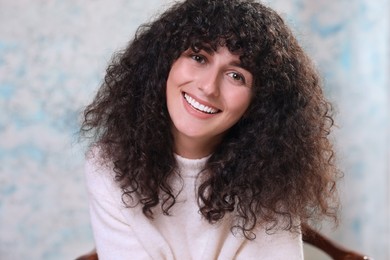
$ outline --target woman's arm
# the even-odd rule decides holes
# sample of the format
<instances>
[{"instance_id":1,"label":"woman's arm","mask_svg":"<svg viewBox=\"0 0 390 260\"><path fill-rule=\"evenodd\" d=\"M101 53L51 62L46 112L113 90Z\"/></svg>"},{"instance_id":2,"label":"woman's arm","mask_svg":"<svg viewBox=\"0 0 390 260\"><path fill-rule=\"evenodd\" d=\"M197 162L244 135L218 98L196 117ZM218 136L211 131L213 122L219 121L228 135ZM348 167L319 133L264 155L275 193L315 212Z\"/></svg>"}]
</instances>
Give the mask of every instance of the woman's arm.
<instances>
[{"instance_id":1,"label":"woman's arm","mask_svg":"<svg viewBox=\"0 0 390 260\"><path fill-rule=\"evenodd\" d=\"M89 205L91 221L97 252L100 260L109 259L136 259L150 259L150 257L139 242L128 222L121 212L124 208L121 198L121 191L115 182L113 172L107 167L101 165L98 160L90 155L87 160L85 170L86 178L86 182L89 198Z\"/></svg>"}]
</instances>

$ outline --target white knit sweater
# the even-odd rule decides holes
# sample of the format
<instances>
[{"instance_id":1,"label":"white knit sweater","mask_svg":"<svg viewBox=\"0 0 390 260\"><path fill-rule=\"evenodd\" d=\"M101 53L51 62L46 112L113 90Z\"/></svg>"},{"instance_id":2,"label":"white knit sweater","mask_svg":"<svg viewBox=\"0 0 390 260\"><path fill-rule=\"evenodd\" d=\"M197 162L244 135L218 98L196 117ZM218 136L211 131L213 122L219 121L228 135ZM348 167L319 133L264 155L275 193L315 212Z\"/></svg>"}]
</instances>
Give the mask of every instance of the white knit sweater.
<instances>
[{"instance_id":1,"label":"white knit sweater","mask_svg":"<svg viewBox=\"0 0 390 260\"><path fill-rule=\"evenodd\" d=\"M237 233L235 237L230 231L231 223L229 216L225 216L223 220L216 224L209 224L200 214L196 199L196 190L195 181L197 175L205 164L207 158L195 160L183 158L175 154L182 180L178 180L174 185L178 191L183 187L177 199L177 203L171 208L172 216L166 216L160 213L156 214L154 220L150 220L143 215L141 207L126 208L122 201L121 190L113 179L114 175L113 171L107 167L102 167L92 155L86 162L86 174L87 186L89 194L91 222L98 255L100 260L153 259L203 260L222 259L235 259L290 260L303 259L302 240L300 235L286 231L278 231L273 235L266 234L264 229L259 228L256 232L256 237L255 241L248 241Z\"/></svg>"}]
</instances>

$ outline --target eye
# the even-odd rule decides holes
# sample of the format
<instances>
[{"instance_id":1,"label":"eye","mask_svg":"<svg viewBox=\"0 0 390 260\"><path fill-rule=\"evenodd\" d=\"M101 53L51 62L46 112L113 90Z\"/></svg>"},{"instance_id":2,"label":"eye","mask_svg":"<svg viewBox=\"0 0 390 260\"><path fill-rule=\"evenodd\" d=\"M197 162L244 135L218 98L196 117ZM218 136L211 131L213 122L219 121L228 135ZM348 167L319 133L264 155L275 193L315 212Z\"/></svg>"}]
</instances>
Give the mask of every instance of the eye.
<instances>
[{"instance_id":1,"label":"eye","mask_svg":"<svg viewBox=\"0 0 390 260\"><path fill-rule=\"evenodd\" d=\"M206 62L206 58L204 56L197 54L191 54L190 57L195 61L202 64Z\"/></svg>"},{"instance_id":2,"label":"eye","mask_svg":"<svg viewBox=\"0 0 390 260\"><path fill-rule=\"evenodd\" d=\"M242 74L235 72L232 72L228 73L228 75L229 76L234 80L240 82L241 84L245 84L246 82L244 76Z\"/></svg>"}]
</instances>

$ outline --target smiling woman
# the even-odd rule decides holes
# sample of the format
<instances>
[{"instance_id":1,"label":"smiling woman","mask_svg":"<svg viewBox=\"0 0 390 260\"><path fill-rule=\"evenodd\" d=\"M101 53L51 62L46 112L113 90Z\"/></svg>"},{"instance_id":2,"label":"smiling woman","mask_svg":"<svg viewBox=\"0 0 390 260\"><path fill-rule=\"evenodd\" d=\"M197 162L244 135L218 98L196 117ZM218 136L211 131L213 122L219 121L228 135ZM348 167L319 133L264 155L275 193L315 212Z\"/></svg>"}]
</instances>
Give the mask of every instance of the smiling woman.
<instances>
[{"instance_id":1,"label":"smiling woman","mask_svg":"<svg viewBox=\"0 0 390 260\"><path fill-rule=\"evenodd\" d=\"M90 198L91 218L99 259L302 259L301 224L317 220L325 216L336 218L337 204L336 182L338 172L335 166L332 146L328 138L333 122L330 113L330 104L324 99L318 76L310 61L278 14L264 5L248 0L188 0L174 5L153 22L142 26L125 50L117 54L108 68L105 80L92 103L86 108L82 131L85 135L94 137L87 159L86 175Z\"/></svg>"}]
</instances>

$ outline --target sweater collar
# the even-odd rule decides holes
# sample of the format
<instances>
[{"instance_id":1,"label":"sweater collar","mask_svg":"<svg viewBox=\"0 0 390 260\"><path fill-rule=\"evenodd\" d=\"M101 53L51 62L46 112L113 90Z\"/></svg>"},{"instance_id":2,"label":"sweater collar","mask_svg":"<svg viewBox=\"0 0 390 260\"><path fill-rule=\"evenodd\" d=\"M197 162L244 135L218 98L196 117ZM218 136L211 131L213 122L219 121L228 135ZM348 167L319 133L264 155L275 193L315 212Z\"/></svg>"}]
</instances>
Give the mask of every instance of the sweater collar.
<instances>
[{"instance_id":1,"label":"sweater collar","mask_svg":"<svg viewBox=\"0 0 390 260\"><path fill-rule=\"evenodd\" d=\"M185 176L196 176L203 170L205 165L207 161L211 156L211 155L198 159L191 159L185 158L177 154L174 154L175 158L177 162L178 169L181 174Z\"/></svg>"}]
</instances>

